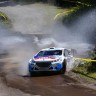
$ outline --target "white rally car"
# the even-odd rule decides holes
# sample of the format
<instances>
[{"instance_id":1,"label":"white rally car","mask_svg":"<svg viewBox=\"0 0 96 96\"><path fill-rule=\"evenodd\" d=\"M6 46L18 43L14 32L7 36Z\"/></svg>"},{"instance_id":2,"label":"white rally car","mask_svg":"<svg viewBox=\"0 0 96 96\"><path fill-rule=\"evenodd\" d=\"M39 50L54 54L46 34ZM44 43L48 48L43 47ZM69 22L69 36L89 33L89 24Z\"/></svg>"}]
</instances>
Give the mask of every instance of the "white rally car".
<instances>
[{"instance_id":1,"label":"white rally car","mask_svg":"<svg viewBox=\"0 0 96 96\"><path fill-rule=\"evenodd\" d=\"M47 49L43 49L31 59L29 61L29 66L28 64L29 68L29 71L31 75L33 73L31 72L42 71L58 71L62 73L64 73L66 71L70 71L73 67L73 65L74 61L73 56L70 49L60 48L45 48Z\"/></svg>"}]
</instances>

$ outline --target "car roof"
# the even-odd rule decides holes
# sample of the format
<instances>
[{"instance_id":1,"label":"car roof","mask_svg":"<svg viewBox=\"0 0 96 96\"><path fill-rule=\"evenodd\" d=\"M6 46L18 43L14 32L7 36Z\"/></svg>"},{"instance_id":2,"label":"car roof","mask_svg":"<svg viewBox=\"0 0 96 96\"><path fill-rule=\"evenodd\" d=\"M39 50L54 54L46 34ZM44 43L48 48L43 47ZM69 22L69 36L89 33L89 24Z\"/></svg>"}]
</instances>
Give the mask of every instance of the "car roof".
<instances>
[{"instance_id":1,"label":"car roof","mask_svg":"<svg viewBox=\"0 0 96 96\"><path fill-rule=\"evenodd\" d=\"M51 48L47 48L40 50L42 51L46 51L57 50L64 50L66 48L59 48L53 47Z\"/></svg>"}]
</instances>

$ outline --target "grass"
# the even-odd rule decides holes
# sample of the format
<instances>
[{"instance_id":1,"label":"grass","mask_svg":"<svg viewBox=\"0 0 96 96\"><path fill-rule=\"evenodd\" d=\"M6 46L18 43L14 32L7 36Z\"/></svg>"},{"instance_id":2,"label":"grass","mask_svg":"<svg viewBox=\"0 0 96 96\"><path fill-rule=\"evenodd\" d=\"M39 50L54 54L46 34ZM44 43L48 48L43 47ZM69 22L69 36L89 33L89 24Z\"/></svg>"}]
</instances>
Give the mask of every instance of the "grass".
<instances>
[{"instance_id":1,"label":"grass","mask_svg":"<svg viewBox=\"0 0 96 96\"><path fill-rule=\"evenodd\" d=\"M92 73L89 73L88 76L93 78L96 79L96 72Z\"/></svg>"},{"instance_id":2,"label":"grass","mask_svg":"<svg viewBox=\"0 0 96 96\"><path fill-rule=\"evenodd\" d=\"M77 77L76 78L78 81L80 78L80 82L82 82L88 84L95 84L96 82L96 78L92 77L89 76L79 72L74 72L73 70L74 73L78 75L78 80Z\"/></svg>"},{"instance_id":3,"label":"grass","mask_svg":"<svg viewBox=\"0 0 96 96\"><path fill-rule=\"evenodd\" d=\"M73 72L80 75L80 76L85 78L85 76L88 80L89 77L89 80L93 80L91 79L96 80L96 73L92 73L86 74L82 72L73 70Z\"/></svg>"},{"instance_id":4,"label":"grass","mask_svg":"<svg viewBox=\"0 0 96 96\"><path fill-rule=\"evenodd\" d=\"M92 69L96 66L92 65L92 62L83 62L83 64L80 64L73 69L73 72L78 73L85 76L96 80L96 70ZM91 70L90 71L90 69L91 69Z\"/></svg>"}]
</instances>

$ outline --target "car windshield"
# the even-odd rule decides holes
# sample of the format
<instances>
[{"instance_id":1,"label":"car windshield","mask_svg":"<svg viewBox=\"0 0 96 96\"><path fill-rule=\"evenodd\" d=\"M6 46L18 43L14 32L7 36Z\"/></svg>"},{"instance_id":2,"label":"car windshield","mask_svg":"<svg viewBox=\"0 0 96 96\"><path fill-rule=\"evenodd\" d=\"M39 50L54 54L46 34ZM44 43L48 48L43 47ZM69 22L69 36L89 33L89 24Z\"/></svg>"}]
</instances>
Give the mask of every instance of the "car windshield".
<instances>
[{"instance_id":1,"label":"car windshield","mask_svg":"<svg viewBox=\"0 0 96 96\"><path fill-rule=\"evenodd\" d=\"M39 56L44 56L57 55L62 55L62 50L53 50L49 51L41 51L36 55Z\"/></svg>"}]
</instances>

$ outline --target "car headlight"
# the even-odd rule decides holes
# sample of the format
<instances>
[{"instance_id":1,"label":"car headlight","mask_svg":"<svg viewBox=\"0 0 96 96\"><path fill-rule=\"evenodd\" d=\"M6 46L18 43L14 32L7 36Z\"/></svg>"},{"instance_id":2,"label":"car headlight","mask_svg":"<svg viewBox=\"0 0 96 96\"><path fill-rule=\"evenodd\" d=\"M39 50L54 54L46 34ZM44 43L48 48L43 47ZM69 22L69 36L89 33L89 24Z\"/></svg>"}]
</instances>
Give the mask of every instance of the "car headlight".
<instances>
[{"instance_id":1,"label":"car headlight","mask_svg":"<svg viewBox=\"0 0 96 96\"><path fill-rule=\"evenodd\" d=\"M29 64L34 64L36 62L32 59L30 59L29 62Z\"/></svg>"},{"instance_id":2,"label":"car headlight","mask_svg":"<svg viewBox=\"0 0 96 96\"><path fill-rule=\"evenodd\" d=\"M31 63L32 61L32 59L30 59L28 63Z\"/></svg>"},{"instance_id":3,"label":"car headlight","mask_svg":"<svg viewBox=\"0 0 96 96\"><path fill-rule=\"evenodd\" d=\"M57 59L52 62L58 62L60 60L58 59Z\"/></svg>"},{"instance_id":4,"label":"car headlight","mask_svg":"<svg viewBox=\"0 0 96 96\"><path fill-rule=\"evenodd\" d=\"M53 61L54 62L62 61L62 58L59 58Z\"/></svg>"}]
</instances>

